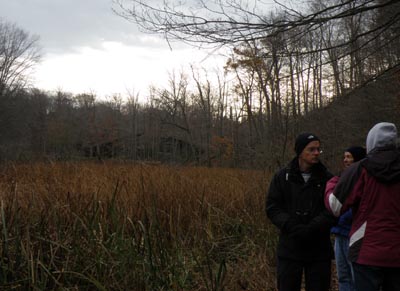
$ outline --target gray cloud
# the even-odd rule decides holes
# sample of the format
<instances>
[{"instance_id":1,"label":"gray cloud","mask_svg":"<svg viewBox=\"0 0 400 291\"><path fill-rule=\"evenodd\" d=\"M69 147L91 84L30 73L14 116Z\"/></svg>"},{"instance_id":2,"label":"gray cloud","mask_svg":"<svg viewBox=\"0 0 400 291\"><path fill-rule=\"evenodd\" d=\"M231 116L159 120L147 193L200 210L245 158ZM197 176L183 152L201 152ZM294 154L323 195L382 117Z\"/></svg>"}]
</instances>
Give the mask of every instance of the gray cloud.
<instances>
[{"instance_id":1,"label":"gray cloud","mask_svg":"<svg viewBox=\"0 0 400 291\"><path fill-rule=\"evenodd\" d=\"M121 42L127 45L144 46L153 46L158 44L153 41L146 42L146 40L133 23L131 23L112 12L112 0L13 0L9 1L0 1L0 16L7 21L13 22L30 33L40 37L40 43L44 48L46 52L54 53L58 54L72 52L75 48L84 46L97 47L103 41L116 41Z\"/></svg>"},{"instance_id":2,"label":"gray cloud","mask_svg":"<svg viewBox=\"0 0 400 291\"><path fill-rule=\"evenodd\" d=\"M171 43L174 52L169 51L169 44L160 36L148 35L140 33L136 25L117 15L112 10L113 0L0 0L0 18L12 22L29 33L40 37L40 45L43 49L43 61L37 68L35 76L36 87L48 90L61 89L77 93L94 90L104 96L110 93L119 92L125 92L127 88L132 86L142 91L146 90L148 85L162 84L170 78L166 73L186 64L208 59L198 50L178 42ZM146 0L146 3L157 3L163 0ZM117 42L123 45L117 44L103 42Z\"/></svg>"}]
</instances>

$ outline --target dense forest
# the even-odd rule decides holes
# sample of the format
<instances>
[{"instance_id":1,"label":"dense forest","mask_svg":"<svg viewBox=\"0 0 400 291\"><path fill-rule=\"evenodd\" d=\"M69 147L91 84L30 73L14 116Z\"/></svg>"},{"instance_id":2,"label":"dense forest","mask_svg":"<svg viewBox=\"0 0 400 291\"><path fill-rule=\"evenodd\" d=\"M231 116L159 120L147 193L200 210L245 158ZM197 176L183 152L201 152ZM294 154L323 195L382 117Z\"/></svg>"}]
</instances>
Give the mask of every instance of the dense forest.
<instances>
[{"instance_id":1,"label":"dense forest","mask_svg":"<svg viewBox=\"0 0 400 291\"><path fill-rule=\"evenodd\" d=\"M230 52L220 73L212 73L200 68L194 68L190 71L171 74L168 87L150 87L146 97L133 93L127 96L117 94L103 99L91 93L73 94L61 91L47 92L37 89L29 83L29 69L35 66L40 57L37 50L38 40L16 25L0 21L0 161L17 160L21 161L46 160L114 159L181 164L232 167L254 167L274 170L293 156L293 139L302 130L314 131L322 140L324 148L324 159L330 166L335 166L342 149L352 144L363 144L368 129L378 121L390 121L400 126L400 36L400 3L396 1L321 1L310 1L310 5L297 12L286 7L279 13L267 15L267 11L252 16L258 19L257 26L249 18L251 7L239 6L236 1L226 1L247 22L240 21L226 12L220 14L220 24L213 27L215 33L210 33L210 27L202 27L194 17L187 23L169 16L180 16L179 11L169 10L158 10L139 1L133 1L148 17L140 19L139 9L128 11L120 2L120 15L127 18L132 17L146 29L162 33L164 29L180 40L194 43L199 42L225 46ZM157 20L164 24L162 16L171 20L168 27L157 26ZM216 9L204 6L210 13ZM229 21L221 21L225 15Z\"/></svg>"}]
</instances>

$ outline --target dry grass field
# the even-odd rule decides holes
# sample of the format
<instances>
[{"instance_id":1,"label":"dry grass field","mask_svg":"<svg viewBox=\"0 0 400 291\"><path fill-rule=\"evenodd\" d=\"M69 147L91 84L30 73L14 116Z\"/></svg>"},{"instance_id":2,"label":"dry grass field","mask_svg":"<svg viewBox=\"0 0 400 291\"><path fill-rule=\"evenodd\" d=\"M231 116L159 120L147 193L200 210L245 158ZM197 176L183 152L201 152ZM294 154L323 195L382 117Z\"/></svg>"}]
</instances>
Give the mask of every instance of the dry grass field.
<instances>
[{"instance_id":1,"label":"dry grass field","mask_svg":"<svg viewBox=\"0 0 400 291\"><path fill-rule=\"evenodd\" d=\"M264 211L265 194L270 176L260 171L214 168L181 167L141 164L118 163L62 162L58 163L3 164L0 169L1 225L1 250L0 289L33 290L274 290L274 251L276 243L276 230L267 221Z\"/></svg>"}]
</instances>

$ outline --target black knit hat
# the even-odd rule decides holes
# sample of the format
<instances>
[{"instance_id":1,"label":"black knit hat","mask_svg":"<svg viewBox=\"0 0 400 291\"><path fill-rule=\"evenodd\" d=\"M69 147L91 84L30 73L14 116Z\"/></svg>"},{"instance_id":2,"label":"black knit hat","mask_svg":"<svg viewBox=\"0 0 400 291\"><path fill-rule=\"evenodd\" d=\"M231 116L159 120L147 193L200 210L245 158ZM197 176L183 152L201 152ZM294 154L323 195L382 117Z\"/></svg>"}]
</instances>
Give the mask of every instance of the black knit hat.
<instances>
[{"instance_id":1,"label":"black knit hat","mask_svg":"<svg viewBox=\"0 0 400 291\"><path fill-rule=\"evenodd\" d=\"M366 155L366 149L360 146L353 146L346 149L345 152L350 152L352 155L355 163L356 162L362 160Z\"/></svg>"},{"instance_id":2,"label":"black knit hat","mask_svg":"<svg viewBox=\"0 0 400 291\"><path fill-rule=\"evenodd\" d=\"M295 142L295 151L298 157L304 149L310 142L315 141L320 141L318 137L315 135L311 133L306 132L298 135Z\"/></svg>"}]
</instances>

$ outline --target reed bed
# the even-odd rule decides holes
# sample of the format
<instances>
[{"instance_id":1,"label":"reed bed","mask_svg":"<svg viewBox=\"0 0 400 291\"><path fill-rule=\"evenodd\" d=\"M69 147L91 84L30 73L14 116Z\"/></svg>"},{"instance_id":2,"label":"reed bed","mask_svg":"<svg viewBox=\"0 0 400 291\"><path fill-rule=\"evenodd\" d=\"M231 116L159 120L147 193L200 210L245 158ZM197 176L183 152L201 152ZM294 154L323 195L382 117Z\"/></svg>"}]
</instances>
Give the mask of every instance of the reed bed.
<instances>
[{"instance_id":1,"label":"reed bed","mask_svg":"<svg viewBox=\"0 0 400 291\"><path fill-rule=\"evenodd\" d=\"M0 246L1 250L0 289L61 290L274 290L274 251L276 243L276 232L266 219L264 209L265 192L268 185L269 175L261 171L214 168L184 167L124 163L58 162L56 163L7 164L0 167L1 231Z\"/></svg>"}]
</instances>

